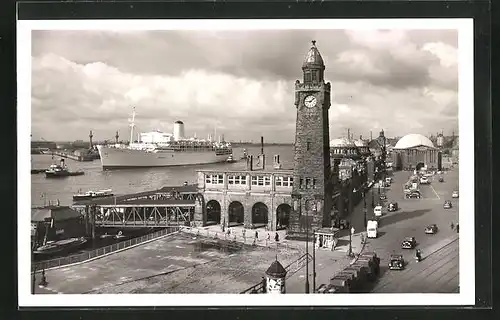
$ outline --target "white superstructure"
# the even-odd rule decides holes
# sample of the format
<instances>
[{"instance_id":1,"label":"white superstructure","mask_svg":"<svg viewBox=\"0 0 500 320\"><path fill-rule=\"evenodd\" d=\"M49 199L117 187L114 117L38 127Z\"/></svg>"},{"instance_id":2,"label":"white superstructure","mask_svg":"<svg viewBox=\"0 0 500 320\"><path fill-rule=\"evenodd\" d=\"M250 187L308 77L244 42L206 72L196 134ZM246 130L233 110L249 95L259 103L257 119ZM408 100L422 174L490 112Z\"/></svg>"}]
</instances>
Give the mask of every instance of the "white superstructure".
<instances>
[{"instance_id":1,"label":"white superstructure","mask_svg":"<svg viewBox=\"0 0 500 320\"><path fill-rule=\"evenodd\" d=\"M138 141L132 141L127 145L118 145L98 146L101 162L103 169L112 168L135 167L155 167L206 164L221 162L225 162L232 153L232 149L231 144L223 141L217 142L203 140L195 138L185 138L184 125L182 121L175 121L173 133L165 133L158 130L138 134ZM133 137L133 133L135 117L135 109L131 121L131 138Z\"/></svg>"},{"instance_id":2,"label":"white superstructure","mask_svg":"<svg viewBox=\"0 0 500 320\"><path fill-rule=\"evenodd\" d=\"M184 123L181 121L177 121L174 123L173 136L175 141L178 141L184 139L185 135L184 130Z\"/></svg>"}]
</instances>

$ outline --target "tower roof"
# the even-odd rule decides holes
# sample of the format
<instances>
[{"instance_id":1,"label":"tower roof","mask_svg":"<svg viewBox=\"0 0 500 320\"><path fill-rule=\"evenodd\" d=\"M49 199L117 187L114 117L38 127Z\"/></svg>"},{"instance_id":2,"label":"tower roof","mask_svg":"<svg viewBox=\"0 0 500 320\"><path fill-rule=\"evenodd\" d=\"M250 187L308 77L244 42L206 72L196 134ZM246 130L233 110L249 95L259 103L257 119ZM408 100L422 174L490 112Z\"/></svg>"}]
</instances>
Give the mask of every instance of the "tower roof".
<instances>
[{"instance_id":1,"label":"tower roof","mask_svg":"<svg viewBox=\"0 0 500 320\"><path fill-rule=\"evenodd\" d=\"M315 67L317 68L319 67L324 68L324 63L323 59L316 46L316 42L317 41L313 40L312 45L305 58L303 64L303 68L311 67Z\"/></svg>"},{"instance_id":2,"label":"tower roof","mask_svg":"<svg viewBox=\"0 0 500 320\"><path fill-rule=\"evenodd\" d=\"M287 273L286 269L284 268L278 260L275 260L266 271L266 274L273 277L279 277L277 278L285 277Z\"/></svg>"}]
</instances>

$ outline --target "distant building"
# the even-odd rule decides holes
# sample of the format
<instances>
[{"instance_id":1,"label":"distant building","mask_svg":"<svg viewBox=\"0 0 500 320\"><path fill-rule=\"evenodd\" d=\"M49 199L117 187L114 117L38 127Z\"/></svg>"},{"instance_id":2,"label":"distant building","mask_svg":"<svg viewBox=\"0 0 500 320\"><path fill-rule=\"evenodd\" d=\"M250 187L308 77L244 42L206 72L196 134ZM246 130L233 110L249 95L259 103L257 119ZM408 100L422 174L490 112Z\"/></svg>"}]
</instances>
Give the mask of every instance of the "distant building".
<instances>
[{"instance_id":1,"label":"distant building","mask_svg":"<svg viewBox=\"0 0 500 320\"><path fill-rule=\"evenodd\" d=\"M430 169L441 169L441 154L434 145L430 139L420 134L408 134L399 140L393 150L392 156L393 160L393 165L396 169L413 170L420 170L421 168Z\"/></svg>"},{"instance_id":2,"label":"distant building","mask_svg":"<svg viewBox=\"0 0 500 320\"><path fill-rule=\"evenodd\" d=\"M339 138L330 140L330 150L331 166L334 172L338 172L340 181L341 180L351 179L353 170L356 169L360 171L363 170L363 165L362 163L363 159L359 149L354 142L346 138Z\"/></svg>"},{"instance_id":3,"label":"distant building","mask_svg":"<svg viewBox=\"0 0 500 320\"><path fill-rule=\"evenodd\" d=\"M33 149L38 148L55 149L56 149L56 144L55 142L47 141L32 141L31 144L31 148Z\"/></svg>"},{"instance_id":4,"label":"distant building","mask_svg":"<svg viewBox=\"0 0 500 320\"><path fill-rule=\"evenodd\" d=\"M436 144L438 148L442 148L444 145L444 137L442 132L438 134L436 140Z\"/></svg>"},{"instance_id":5,"label":"distant building","mask_svg":"<svg viewBox=\"0 0 500 320\"><path fill-rule=\"evenodd\" d=\"M387 140L384 133L384 129L383 131L382 129L377 138L370 141L368 145L370 151L375 158L378 159L382 157L387 145Z\"/></svg>"}]
</instances>

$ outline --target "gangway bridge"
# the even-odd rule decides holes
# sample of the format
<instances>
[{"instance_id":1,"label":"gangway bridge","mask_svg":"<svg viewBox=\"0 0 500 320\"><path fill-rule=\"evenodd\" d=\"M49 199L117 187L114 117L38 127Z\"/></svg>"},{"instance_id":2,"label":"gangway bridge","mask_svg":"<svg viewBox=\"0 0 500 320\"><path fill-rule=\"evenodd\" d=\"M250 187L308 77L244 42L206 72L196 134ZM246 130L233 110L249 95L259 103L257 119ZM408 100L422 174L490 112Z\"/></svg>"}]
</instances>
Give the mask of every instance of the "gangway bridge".
<instances>
[{"instance_id":1,"label":"gangway bridge","mask_svg":"<svg viewBox=\"0 0 500 320\"><path fill-rule=\"evenodd\" d=\"M134 228L153 227L164 227L176 225L190 225L194 218L195 201L198 196L198 192L195 185L185 185L187 186L165 187L157 190L117 196L79 201L74 202L72 207L86 217L84 218L96 227L130 227Z\"/></svg>"}]
</instances>

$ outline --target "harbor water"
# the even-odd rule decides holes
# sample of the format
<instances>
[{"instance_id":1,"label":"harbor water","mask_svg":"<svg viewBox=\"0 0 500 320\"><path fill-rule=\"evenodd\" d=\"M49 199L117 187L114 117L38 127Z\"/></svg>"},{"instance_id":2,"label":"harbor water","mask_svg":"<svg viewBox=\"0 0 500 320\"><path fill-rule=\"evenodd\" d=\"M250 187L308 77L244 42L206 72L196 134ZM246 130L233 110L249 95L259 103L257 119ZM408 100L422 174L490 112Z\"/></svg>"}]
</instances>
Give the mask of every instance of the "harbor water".
<instances>
[{"instance_id":1,"label":"harbor water","mask_svg":"<svg viewBox=\"0 0 500 320\"><path fill-rule=\"evenodd\" d=\"M246 170L246 161L239 161L235 163L225 163L202 165L150 168L103 170L99 160L88 162L82 162L66 159L66 163L71 171L83 170L85 174L81 176L71 176L58 179L46 179L44 173L31 175L31 206L46 206L49 202L54 203L59 200L60 205L72 205L72 196L80 191L85 192L91 190L112 189L114 194L118 195L134 193L159 189L165 186L181 186L186 180L190 185L197 182L196 170L203 169L226 170ZM283 169L293 169L293 145L271 145L263 147L266 158L266 170L273 170L273 155L280 155L280 161ZM59 156L43 155L31 155L31 169L41 169L49 167L53 163L61 161ZM234 159L239 160L245 148L250 155L260 155L260 146L252 144L252 146L233 148Z\"/></svg>"}]
</instances>

